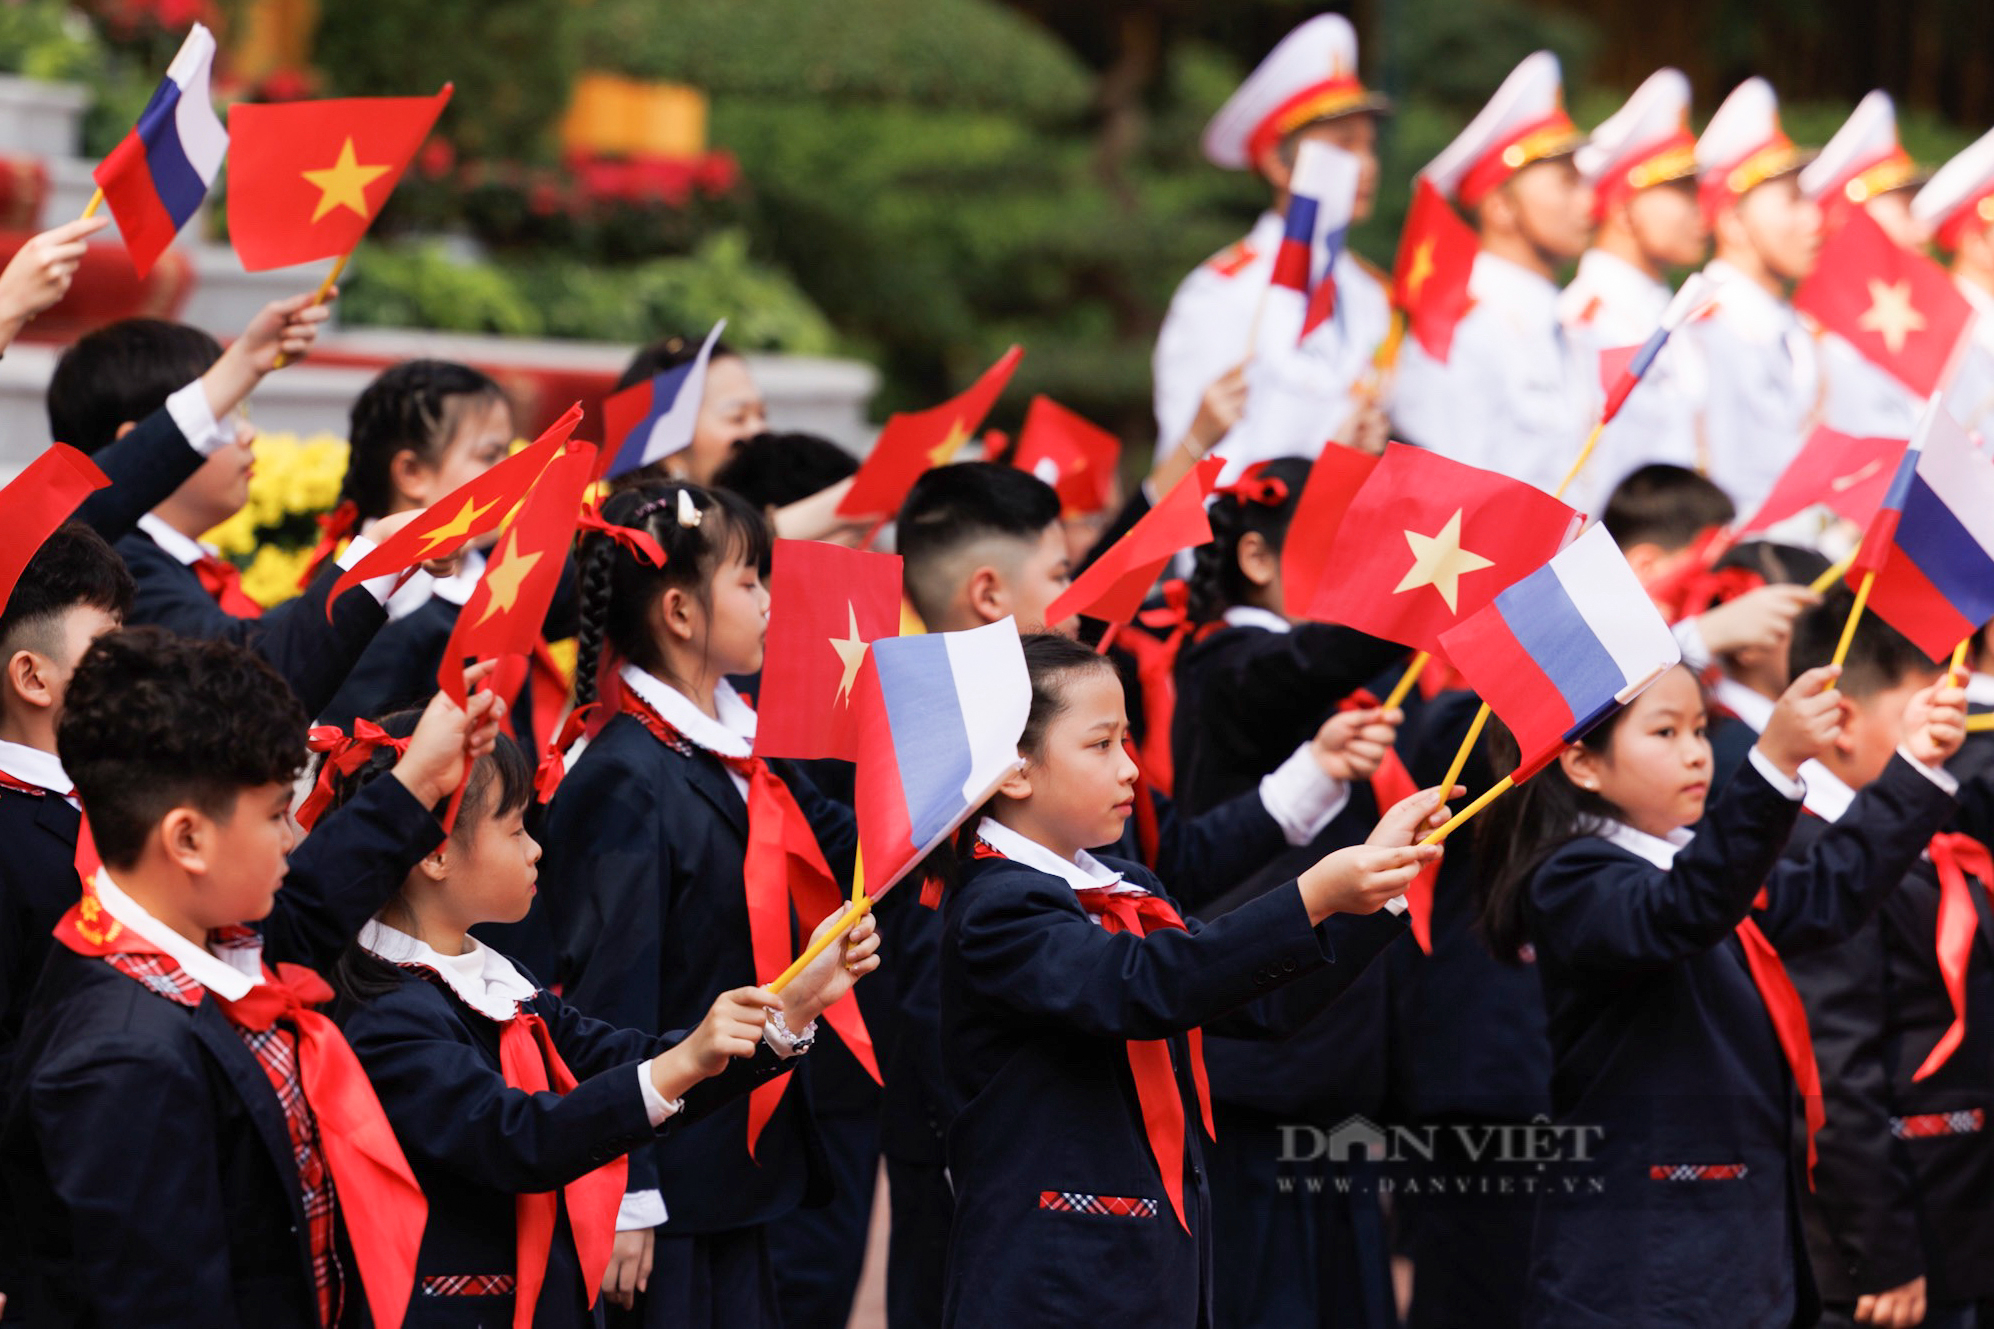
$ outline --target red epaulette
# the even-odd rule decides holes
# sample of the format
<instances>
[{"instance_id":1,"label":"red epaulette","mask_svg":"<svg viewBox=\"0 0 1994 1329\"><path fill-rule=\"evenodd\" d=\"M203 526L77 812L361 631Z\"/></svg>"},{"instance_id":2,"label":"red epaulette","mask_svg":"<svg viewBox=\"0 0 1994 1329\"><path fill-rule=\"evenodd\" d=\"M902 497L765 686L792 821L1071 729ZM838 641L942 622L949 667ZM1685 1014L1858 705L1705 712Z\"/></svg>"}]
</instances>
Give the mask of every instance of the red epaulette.
<instances>
[{"instance_id":1,"label":"red epaulette","mask_svg":"<svg viewBox=\"0 0 1994 1329\"><path fill-rule=\"evenodd\" d=\"M1246 239L1241 239L1228 246L1207 260L1203 266L1220 276L1228 278L1237 276L1258 257L1258 250Z\"/></svg>"}]
</instances>

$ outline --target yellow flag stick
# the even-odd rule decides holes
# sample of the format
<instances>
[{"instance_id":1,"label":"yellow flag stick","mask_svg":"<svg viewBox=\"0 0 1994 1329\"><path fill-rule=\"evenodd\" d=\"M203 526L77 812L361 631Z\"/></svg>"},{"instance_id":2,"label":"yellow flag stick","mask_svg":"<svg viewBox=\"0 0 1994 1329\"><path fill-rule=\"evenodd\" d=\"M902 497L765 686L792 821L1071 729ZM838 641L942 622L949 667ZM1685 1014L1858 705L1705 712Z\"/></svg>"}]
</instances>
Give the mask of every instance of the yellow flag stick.
<instances>
[{"instance_id":1,"label":"yellow flag stick","mask_svg":"<svg viewBox=\"0 0 1994 1329\"><path fill-rule=\"evenodd\" d=\"M840 916L836 925L832 930L809 945L787 969L767 986L769 990L779 994L831 945L844 937L872 908L874 901L861 892L851 906Z\"/></svg>"},{"instance_id":2,"label":"yellow flag stick","mask_svg":"<svg viewBox=\"0 0 1994 1329\"><path fill-rule=\"evenodd\" d=\"M1827 569L1809 585L1809 589L1817 595L1824 594L1843 579L1859 554L1861 546L1859 542L1844 558Z\"/></svg>"},{"instance_id":3,"label":"yellow flag stick","mask_svg":"<svg viewBox=\"0 0 1994 1329\"><path fill-rule=\"evenodd\" d=\"M1429 652L1419 651L1411 660L1400 678L1382 704L1382 709L1389 711L1402 705L1432 658Z\"/></svg>"},{"instance_id":4,"label":"yellow flag stick","mask_svg":"<svg viewBox=\"0 0 1994 1329\"><path fill-rule=\"evenodd\" d=\"M1426 844L1439 844L1445 841L1460 825L1476 815L1499 796L1514 786L1513 776L1504 776L1481 795L1454 815L1443 825L1430 833L1421 843Z\"/></svg>"},{"instance_id":5,"label":"yellow flag stick","mask_svg":"<svg viewBox=\"0 0 1994 1329\"><path fill-rule=\"evenodd\" d=\"M352 255L350 250L339 258L318 289L311 303L314 307L325 304ZM289 361L289 356L280 354L274 363L273 368L284 368Z\"/></svg>"},{"instance_id":6,"label":"yellow flag stick","mask_svg":"<svg viewBox=\"0 0 1994 1329\"><path fill-rule=\"evenodd\" d=\"M1994 712L1985 712L1969 715L1965 721L1964 728L1968 733L1994 731Z\"/></svg>"},{"instance_id":7,"label":"yellow flag stick","mask_svg":"<svg viewBox=\"0 0 1994 1329\"><path fill-rule=\"evenodd\" d=\"M1946 681L1948 687L1959 686L1965 672L1966 656L1971 641L1970 637L1960 641L1955 647L1947 670Z\"/></svg>"},{"instance_id":8,"label":"yellow flag stick","mask_svg":"<svg viewBox=\"0 0 1994 1329\"><path fill-rule=\"evenodd\" d=\"M1854 635L1865 608L1876 574L1872 569L1866 573L1856 592L1854 604L1846 621L1831 661L1836 667L1843 664L1851 647ZM1832 680L1828 685L1828 691L1836 687Z\"/></svg>"},{"instance_id":9,"label":"yellow flag stick","mask_svg":"<svg viewBox=\"0 0 1994 1329\"><path fill-rule=\"evenodd\" d=\"M1553 493L1554 497L1561 498L1576 478L1593 453L1607 420L1603 416L1594 425L1584 445Z\"/></svg>"},{"instance_id":10,"label":"yellow flag stick","mask_svg":"<svg viewBox=\"0 0 1994 1329\"><path fill-rule=\"evenodd\" d=\"M851 897L851 901L855 906L864 895L864 875L862 849L862 845L855 846L855 861Z\"/></svg>"},{"instance_id":11,"label":"yellow flag stick","mask_svg":"<svg viewBox=\"0 0 1994 1329\"><path fill-rule=\"evenodd\" d=\"M105 201L105 194L101 187L95 190L79 219L88 219L95 215Z\"/></svg>"},{"instance_id":12,"label":"yellow flag stick","mask_svg":"<svg viewBox=\"0 0 1994 1329\"><path fill-rule=\"evenodd\" d=\"M1440 788L1450 792L1456 787L1470 753L1481 734L1492 711L1487 703L1482 703L1466 735L1458 748Z\"/></svg>"}]
</instances>

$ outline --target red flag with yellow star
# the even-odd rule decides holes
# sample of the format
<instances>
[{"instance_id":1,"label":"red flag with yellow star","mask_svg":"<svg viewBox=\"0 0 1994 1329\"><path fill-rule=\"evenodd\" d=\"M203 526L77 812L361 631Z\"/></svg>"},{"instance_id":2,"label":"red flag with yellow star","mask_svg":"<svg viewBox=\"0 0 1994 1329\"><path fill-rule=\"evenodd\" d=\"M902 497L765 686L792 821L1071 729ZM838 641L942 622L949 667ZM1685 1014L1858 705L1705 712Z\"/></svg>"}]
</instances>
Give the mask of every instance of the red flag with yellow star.
<instances>
[{"instance_id":1,"label":"red flag with yellow star","mask_svg":"<svg viewBox=\"0 0 1994 1329\"><path fill-rule=\"evenodd\" d=\"M1922 255L1895 244L1867 212L1857 209L1824 245L1814 273L1797 288L1792 302L1922 398L1936 390L1971 320L1971 308L1942 267Z\"/></svg>"},{"instance_id":2,"label":"red flag with yellow star","mask_svg":"<svg viewBox=\"0 0 1994 1329\"><path fill-rule=\"evenodd\" d=\"M1468 287L1479 245L1475 232L1457 215L1445 197L1423 177L1416 179L1413 198L1400 242L1392 280L1392 302L1405 316L1411 335L1430 356L1444 364L1449 357L1454 329L1472 303Z\"/></svg>"},{"instance_id":3,"label":"red flag with yellow star","mask_svg":"<svg viewBox=\"0 0 1994 1329\"><path fill-rule=\"evenodd\" d=\"M507 527L476 586L458 615L437 676L440 688L461 705L466 701L464 670L467 662L530 656L537 643L580 517L583 497L591 478L596 449L582 443L550 462L527 496L516 520Z\"/></svg>"},{"instance_id":4,"label":"red flag with yellow star","mask_svg":"<svg viewBox=\"0 0 1994 1329\"><path fill-rule=\"evenodd\" d=\"M932 467L947 464L976 431L1007 384L1024 352L1014 345L968 389L943 404L920 411L896 413L889 418L836 512L845 517L885 517L895 513L920 474Z\"/></svg>"},{"instance_id":5,"label":"red flag with yellow star","mask_svg":"<svg viewBox=\"0 0 1994 1329\"><path fill-rule=\"evenodd\" d=\"M1439 634L1491 603L1497 594L1545 564L1580 531L1583 515L1533 486L1417 448L1393 442L1346 510L1327 564L1335 573L1322 577L1308 615L1313 619L1338 623L1445 658Z\"/></svg>"},{"instance_id":6,"label":"red flag with yellow star","mask_svg":"<svg viewBox=\"0 0 1994 1329\"><path fill-rule=\"evenodd\" d=\"M771 599L754 752L764 757L857 759L859 740L854 718L853 691L872 640L899 635L903 562L899 556L853 550L823 542L778 539L775 543L770 581Z\"/></svg>"},{"instance_id":7,"label":"red flag with yellow star","mask_svg":"<svg viewBox=\"0 0 1994 1329\"><path fill-rule=\"evenodd\" d=\"M570 445L570 438L584 415L580 403L575 404L533 443L433 503L426 513L368 552L336 581L326 603L329 616L333 601L350 588L375 577L400 573L429 561L448 557L473 539L499 528L515 511L553 461Z\"/></svg>"},{"instance_id":8,"label":"red flag with yellow star","mask_svg":"<svg viewBox=\"0 0 1994 1329\"><path fill-rule=\"evenodd\" d=\"M425 97L335 99L272 104L240 104L231 109L228 218L231 243L247 271L261 271L347 254L355 247L388 198L452 94L448 84L437 95Z\"/></svg>"}]
</instances>

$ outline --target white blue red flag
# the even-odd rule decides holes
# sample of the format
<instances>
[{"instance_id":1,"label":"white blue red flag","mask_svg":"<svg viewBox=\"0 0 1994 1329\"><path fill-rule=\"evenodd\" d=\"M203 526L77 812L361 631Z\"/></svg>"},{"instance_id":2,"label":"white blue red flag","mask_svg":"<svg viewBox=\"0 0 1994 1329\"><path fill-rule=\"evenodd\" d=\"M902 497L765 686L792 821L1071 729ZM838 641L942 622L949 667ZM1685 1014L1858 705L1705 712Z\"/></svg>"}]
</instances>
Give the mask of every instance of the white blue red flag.
<instances>
[{"instance_id":1,"label":"white blue red flag","mask_svg":"<svg viewBox=\"0 0 1994 1329\"><path fill-rule=\"evenodd\" d=\"M1641 345L1632 349L1626 361L1606 385L1607 396L1601 422L1610 422L1617 414L1636 384L1646 375L1674 331L1696 317L1713 302L1716 293L1714 284L1700 273L1691 273L1666 307L1657 330ZM1608 351L1603 354L1603 360L1617 357L1626 352Z\"/></svg>"},{"instance_id":2,"label":"white blue red flag","mask_svg":"<svg viewBox=\"0 0 1994 1329\"><path fill-rule=\"evenodd\" d=\"M1304 141L1300 146L1291 180L1284 234L1276 254L1262 335L1271 346L1296 344L1334 313L1336 290L1332 267L1343 249L1352 219L1362 168L1356 155L1320 142Z\"/></svg>"},{"instance_id":3,"label":"white blue red flag","mask_svg":"<svg viewBox=\"0 0 1994 1329\"><path fill-rule=\"evenodd\" d=\"M1679 646L1606 528L1596 524L1537 570L1499 593L1490 605L1441 634L1447 657L1516 736L1522 758L1511 778L1520 784L1616 709L1627 704L1682 659Z\"/></svg>"},{"instance_id":4,"label":"white blue red flag","mask_svg":"<svg viewBox=\"0 0 1994 1329\"><path fill-rule=\"evenodd\" d=\"M971 815L1019 765L1018 743L1030 710L1031 688L1014 620L1008 619L966 631L873 640L859 680L855 808L866 892L875 899L900 880Z\"/></svg>"},{"instance_id":5,"label":"white blue red flag","mask_svg":"<svg viewBox=\"0 0 1994 1329\"><path fill-rule=\"evenodd\" d=\"M707 367L712 349L726 325L724 318L714 325L694 359L607 397L603 405L607 478L614 478L661 460L690 446L703 399Z\"/></svg>"},{"instance_id":6,"label":"white blue red flag","mask_svg":"<svg viewBox=\"0 0 1994 1329\"><path fill-rule=\"evenodd\" d=\"M230 140L210 100L210 77L217 45L210 30L196 23L134 127L92 172L118 225L135 268L144 277L201 204L226 155Z\"/></svg>"}]
</instances>

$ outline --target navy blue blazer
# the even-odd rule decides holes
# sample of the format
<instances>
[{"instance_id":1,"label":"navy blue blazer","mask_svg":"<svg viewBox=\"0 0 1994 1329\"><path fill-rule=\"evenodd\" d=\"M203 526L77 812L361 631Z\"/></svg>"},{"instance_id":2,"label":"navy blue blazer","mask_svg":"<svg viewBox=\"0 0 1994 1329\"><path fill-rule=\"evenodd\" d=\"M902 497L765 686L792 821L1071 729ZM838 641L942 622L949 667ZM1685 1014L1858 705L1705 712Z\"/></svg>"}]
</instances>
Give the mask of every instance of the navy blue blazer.
<instances>
[{"instance_id":1,"label":"navy blue blazer","mask_svg":"<svg viewBox=\"0 0 1994 1329\"><path fill-rule=\"evenodd\" d=\"M1311 928L1295 885L1272 891L1214 922L1150 935L1113 934L1089 920L1066 881L1007 859L973 859L946 898L941 972L944 1056L955 1112L947 1149L956 1196L944 1321L951 1326L1066 1324L1190 1326L1210 1323L1210 1206L1199 1127L1187 1129L1182 1178L1188 1233L1177 1223L1157 1175L1126 1055L1127 1040L1169 1039L1187 1123L1199 1121L1184 1034L1199 1025L1212 1033L1284 1036L1349 984L1404 927L1394 916L1338 917ZM1124 1217L1040 1206L1047 1193L1154 1200L1154 1215ZM1156 878L1134 865L1107 860L1132 882L1160 891Z\"/></svg>"},{"instance_id":2,"label":"navy blue blazer","mask_svg":"<svg viewBox=\"0 0 1994 1329\"><path fill-rule=\"evenodd\" d=\"M1932 1304L1971 1302L1994 1294L1994 1138L1986 1118L1994 1108L1994 959L1984 883L1968 882L1981 923L1969 954L1967 1035L1943 1066L1921 1083L1911 1077L1954 1021L1935 946L1941 886L1930 862L1914 861L1873 918L1846 942L1792 959L1787 968L1806 1005L1827 1101L1813 1192L1801 1196L1814 1272L1826 1301L1844 1303L1924 1276ZM1787 857L1805 859L1825 840L1829 824L1808 816L1797 826ZM1934 818L1945 816L1946 802L1906 784L1901 803ZM1846 816L1901 816L1896 806L1878 813L1866 789Z\"/></svg>"},{"instance_id":3,"label":"navy blue blazer","mask_svg":"<svg viewBox=\"0 0 1994 1329\"><path fill-rule=\"evenodd\" d=\"M1749 915L1784 957L1831 945L1855 932L1896 885L1932 822L1922 814L1943 793L1899 760L1866 794L1872 806L1825 831L1803 861L1779 861L1800 809L1746 763L1711 808L1692 843L1666 872L1600 838L1578 838L1552 854L1530 883L1525 909L1550 1012L1555 1122L1596 1132L1588 1157L1554 1168L1539 1191L1527 1320L1534 1325L1654 1324L1727 1326L1811 1323L1818 1300L1801 1236L1797 1192L1805 1171L1804 1141L1789 1070L1734 930ZM1684 1180L1684 1170L1714 1167L1739 1172ZM1768 904L1752 905L1763 884Z\"/></svg>"},{"instance_id":4,"label":"navy blue blazer","mask_svg":"<svg viewBox=\"0 0 1994 1329\"><path fill-rule=\"evenodd\" d=\"M579 1083L568 1095L523 1092L506 1086L500 1060L501 1025L473 1009L427 972L402 967L396 989L364 1002L342 1002L338 1018L377 1092L430 1207L417 1269L417 1278L517 1274L515 1195L556 1190L634 1148L666 1137L781 1071L783 1064L767 1047L686 1093L684 1110L652 1128L639 1087L638 1065L682 1041L681 1031L658 1036L618 1029L581 1015L543 988L523 1008L541 1016L563 1061ZM543 1329L593 1324L566 1206L563 1202L533 1323ZM415 1297L406 1324L414 1329L511 1324L513 1295Z\"/></svg>"},{"instance_id":5,"label":"navy blue blazer","mask_svg":"<svg viewBox=\"0 0 1994 1329\"><path fill-rule=\"evenodd\" d=\"M196 574L144 533L136 530L115 543L137 583L137 593L126 625L154 624L188 637L228 639L256 650L285 678L309 714L316 715L330 700L386 618L384 607L363 589L355 588L337 600L331 622L326 621L326 599L341 570L329 563L301 596L272 608L259 619L238 618L222 610L202 586Z\"/></svg>"},{"instance_id":6,"label":"navy blue blazer","mask_svg":"<svg viewBox=\"0 0 1994 1329\"><path fill-rule=\"evenodd\" d=\"M190 1008L156 994L103 962L55 945L33 992L0 1125L1 1252L18 1254L21 1267L7 1271L9 1302L36 1326L138 1324L196 1329L318 1329L307 1225L285 1116L260 1064L210 996ZM299 962L323 970L441 835L435 819L395 780L384 778L329 816L299 849L272 914L261 926L268 962ZM348 1258L347 1303L358 1315L364 1298Z\"/></svg>"},{"instance_id":7,"label":"navy blue blazer","mask_svg":"<svg viewBox=\"0 0 1994 1329\"><path fill-rule=\"evenodd\" d=\"M721 992L773 978L755 973L745 899L746 805L717 758L689 744L682 750L659 741L631 715L617 715L585 750L549 805L539 901L558 944L564 995L578 1010L612 1025L653 1034L695 1026ZM673 1148L642 1147L631 1152L630 1189L660 1189L670 1217L660 1233L677 1237L761 1225L822 1194L827 1181L812 1111L807 1057L761 1135L754 1158L747 1151L747 1103L739 1100L680 1130ZM793 770L783 771L831 866L848 884L856 840L851 811L825 800Z\"/></svg>"},{"instance_id":8,"label":"navy blue blazer","mask_svg":"<svg viewBox=\"0 0 1994 1329\"><path fill-rule=\"evenodd\" d=\"M112 484L87 496L72 518L90 525L107 541L114 544L134 530L139 519L167 498L204 463L205 458L190 445L164 406L136 424L131 432L96 451L91 458Z\"/></svg>"},{"instance_id":9,"label":"navy blue blazer","mask_svg":"<svg viewBox=\"0 0 1994 1329\"><path fill-rule=\"evenodd\" d=\"M32 989L53 944L52 929L81 893L73 865L81 814L67 799L45 791L31 793L0 787L0 843L8 847L0 857L0 1087L5 1085Z\"/></svg>"}]
</instances>

